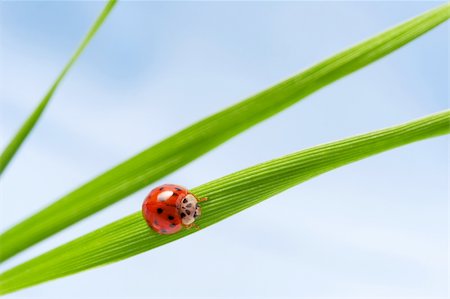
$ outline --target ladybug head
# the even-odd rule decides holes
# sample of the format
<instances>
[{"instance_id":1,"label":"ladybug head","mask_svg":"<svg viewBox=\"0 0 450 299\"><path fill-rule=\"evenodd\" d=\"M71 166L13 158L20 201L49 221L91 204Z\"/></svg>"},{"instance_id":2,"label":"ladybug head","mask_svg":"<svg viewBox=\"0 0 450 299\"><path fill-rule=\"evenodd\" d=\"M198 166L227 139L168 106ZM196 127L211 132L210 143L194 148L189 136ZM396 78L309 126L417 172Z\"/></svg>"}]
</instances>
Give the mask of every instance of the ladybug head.
<instances>
[{"instance_id":1,"label":"ladybug head","mask_svg":"<svg viewBox=\"0 0 450 299\"><path fill-rule=\"evenodd\" d=\"M189 194L181 200L180 203L178 211L182 221L183 225L189 225L193 223L197 217L201 215L201 209L195 196L191 194Z\"/></svg>"}]
</instances>

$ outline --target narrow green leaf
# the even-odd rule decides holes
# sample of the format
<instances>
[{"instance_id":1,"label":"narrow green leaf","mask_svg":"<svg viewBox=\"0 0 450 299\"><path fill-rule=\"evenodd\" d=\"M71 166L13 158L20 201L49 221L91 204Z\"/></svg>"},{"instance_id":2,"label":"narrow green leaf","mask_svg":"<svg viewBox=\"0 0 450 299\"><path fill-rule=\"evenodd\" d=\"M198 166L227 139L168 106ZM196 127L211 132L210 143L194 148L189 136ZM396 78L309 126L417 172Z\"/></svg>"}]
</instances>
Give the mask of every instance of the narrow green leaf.
<instances>
[{"instance_id":1,"label":"narrow green leaf","mask_svg":"<svg viewBox=\"0 0 450 299\"><path fill-rule=\"evenodd\" d=\"M23 143L34 127L51 99L55 91L66 74L88 44L100 27L116 3L117 0L109 0L102 12L93 25L74 54L70 59L57 78L47 93L32 113L24 123L2 153L0 157L0 175L1 175Z\"/></svg>"},{"instance_id":2,"label":"narrow green leaf","mask_svg":"<svg viewBox=\"0 0 450 299\"><path fill-rule=\"evenodd\" d=\"M278 84L218 113L206 118L153 146L85 184L7 231L0 236L2 247L0 251L1 262L34 244L78 221L110 205L185 165L205 153L243 131L292 105L317 90L381 58L435 27L450 17L450 4L446 4L423 14L328 59Z\"/></svg>"},{"instance_id":3,"label":"narrow green leaf","mask_svg":"<svg viewBox=\"0 0 450 299\"><path fill-rule=\"evenodd\" d=\"M331 170L382 152L417 141L450 133L450 110L449 110L401 125L318 146L260 164L207 183L191 190L199 197L208 196L208 201L202 203L202 216L197 221L200 227L204 228L224 219L302 182ZM4 294L47 281L127 258L186 236L197 231L185 229L174 235L159 235L148 228L140 212L137 212L59 247L20 265L0 275L0 294Z\"/></svg>"}]
</instances>

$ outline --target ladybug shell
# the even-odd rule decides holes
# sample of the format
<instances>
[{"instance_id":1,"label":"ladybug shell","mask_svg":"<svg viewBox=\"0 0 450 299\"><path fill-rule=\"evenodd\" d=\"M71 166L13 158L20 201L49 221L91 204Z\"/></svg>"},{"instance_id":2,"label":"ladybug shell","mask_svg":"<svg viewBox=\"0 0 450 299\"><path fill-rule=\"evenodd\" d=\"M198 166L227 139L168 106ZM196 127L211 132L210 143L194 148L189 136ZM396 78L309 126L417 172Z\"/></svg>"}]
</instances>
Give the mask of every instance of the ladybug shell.
<instances>
[{"instance_id":1,"label":"ladybug shell","mask_svg":"<svg viewBox=\"0 0 450 299\"><path fill-rule=\"evenodd\" d=\"M178 185L165 184L152 190L145 200L142 206L142 212L146 221L151 228L158 233L163 234L172 234L178 232L183 226L181 217L180 216L178 210L181 200L185 198L189 193L187 189Z\"/></svg>"}]
</instances>

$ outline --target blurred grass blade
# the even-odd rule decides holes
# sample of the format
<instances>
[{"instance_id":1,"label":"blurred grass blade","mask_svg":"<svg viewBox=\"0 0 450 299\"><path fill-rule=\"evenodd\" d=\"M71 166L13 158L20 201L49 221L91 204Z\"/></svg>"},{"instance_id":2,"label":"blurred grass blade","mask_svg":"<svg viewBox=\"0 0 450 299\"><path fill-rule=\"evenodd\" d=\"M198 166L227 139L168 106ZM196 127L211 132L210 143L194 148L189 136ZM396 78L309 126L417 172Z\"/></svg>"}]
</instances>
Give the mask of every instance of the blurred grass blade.
<instances>
[{"instance_id":1,"label":"blurred grass blade","mask_svg":"<svg viewBox=\"0 0 450 299\"><path fill-rule=\"evenodd\" d=\"M30 133L36 124L60 83L66 74L85 48L102 24L116 3L116 0L110 0L106 5L104 9L93 25L84 39L76 51L68 62L44 97L13 138L3 151L0 157L0 176L8 165L24 141Z\"/></svg>"},{"instance_id":2,"label":"blurred grass blade","mask_svg":"<svg viewBox=\"0 0 450 299\"><path fill-rule=\"evenodd\" d=\"M430 11L332 57L276 85L218 113L206 118L151 147L87 183L0 235L0 260L1 262L45 238L135 192L179 168L252 126L287 108L313 92L367 65L388 54L447 20L450 16L450 3Z\"/></svg>"},{"instance_id":3,"label":"blurred grass blade","mask_svg":"<svg viewBox=\"0 0 450 299\"><path fill-rule=\"evenodd\" d=\"M202 216L197 220L200 227L204 228L224 219L302 182L331 170L379 153L420 140L450 133L450 109L443 112L401 125L318 146L260 164L207 183L191 190L199 197L208 196L208 201L202 203ZM159 235L148 228L142 217L141 212L137 212L59 247L20 265L0 275L0 294L8 293L43 282L79 272L87 269L121 260L181 238L198 230L185 230L173 235Z\"/></svg>"}]
</instances>

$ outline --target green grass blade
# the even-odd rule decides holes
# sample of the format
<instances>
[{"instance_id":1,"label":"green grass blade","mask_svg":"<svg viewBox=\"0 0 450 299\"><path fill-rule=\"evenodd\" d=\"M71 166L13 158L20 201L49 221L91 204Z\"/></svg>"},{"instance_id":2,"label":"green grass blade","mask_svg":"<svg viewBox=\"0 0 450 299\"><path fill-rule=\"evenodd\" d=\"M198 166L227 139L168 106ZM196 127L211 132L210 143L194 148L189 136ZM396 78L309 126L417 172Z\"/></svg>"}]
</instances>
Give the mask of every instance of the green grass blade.
<instances>
[{"instance_id":1,"label":"green grass blade","mask_svg":"<svg viewBox=\"0 0 450 299\"><path fill-rule=\"evenodd\" d=\"M42 100L32 113L27 119L13 138L3 151L0 157L0 177L24 141L33 129L52 97L55 91L66 74L78 58L102 24L116 3L116 0L110 0L106 5L102 12L93 25L74 54L72 56Z\"/></svg>"},{"instance_id":2,"label":"green grass blade","mask_svg":"<svg viewBox=\"0 0 450 299\"><path fill-rule=\"evenodd\" d=\"M0 235L0 261L3 261L34 244L80 220L110 205L157 180L183 166L241 132L292 105L317 90L375 61L397 49L445 21L450 17L450 4L446 4L423 14L330 58L278 84L218 113L206 118L153 146L92 180Z\"/></svg>"},{"instance_id":3,"label":"green grass blade","mask_svg":"<svg viewBox=\"0 0 450 299\"><path fill-rule=\"evenodd\" d=\"M207 183L191 190L199 197L208 196L208 201L202 203L202 216L197 221L200 227L204 228L235 214L291 187L328 171L385 151L417 141L450 133L450 109L412 122L318 146L260 164ZM159 235L148 228L139 211L59 247L20 265L0 275L0 294L4 294L47 281L127 258L186 236L197 231L185 229L174 235Z\"/></svg>"}]
</instances>

